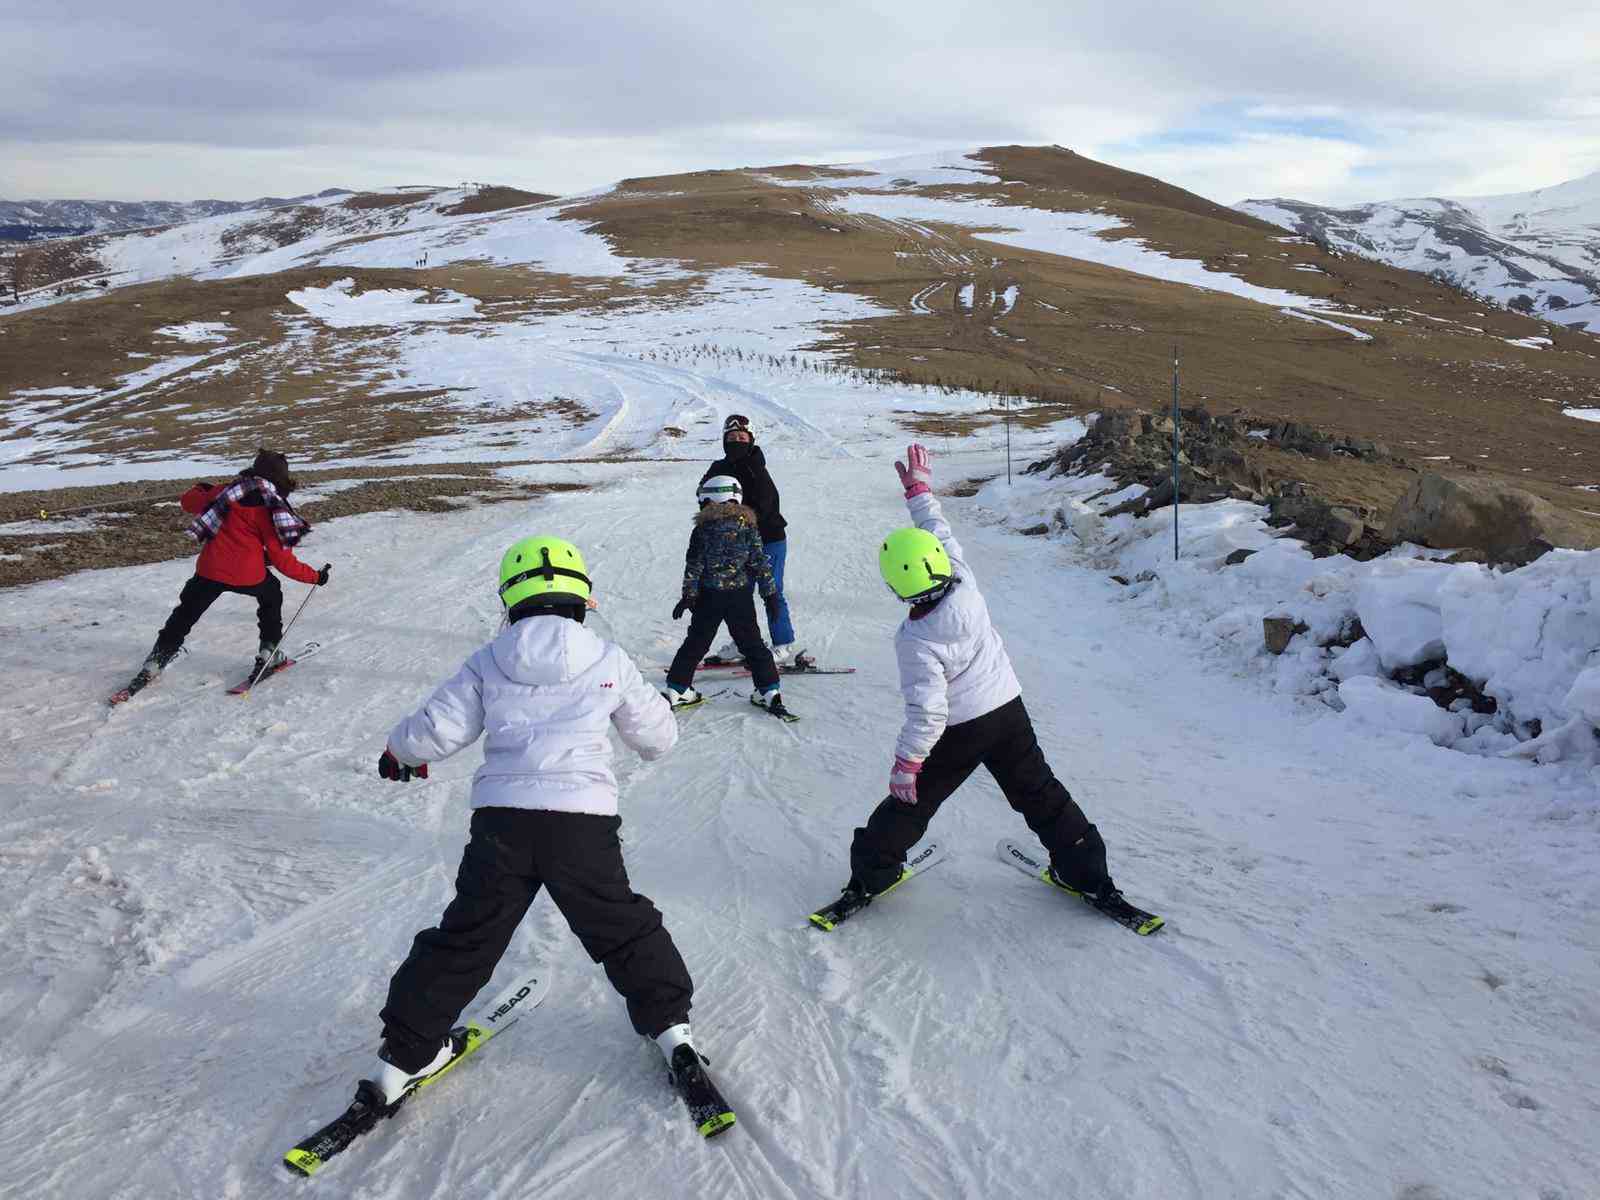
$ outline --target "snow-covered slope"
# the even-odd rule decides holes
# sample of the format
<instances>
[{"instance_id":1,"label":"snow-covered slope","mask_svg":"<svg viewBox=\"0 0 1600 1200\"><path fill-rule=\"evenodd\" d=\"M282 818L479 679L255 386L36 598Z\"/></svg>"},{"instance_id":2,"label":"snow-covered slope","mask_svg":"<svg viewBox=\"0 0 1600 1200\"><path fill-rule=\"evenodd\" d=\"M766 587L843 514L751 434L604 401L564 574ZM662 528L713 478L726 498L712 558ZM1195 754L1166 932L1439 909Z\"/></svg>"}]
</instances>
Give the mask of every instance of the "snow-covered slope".
<instances>
[{"instance_id":1,"label":"snow-covered slope","mask_svg":"<svg viewBox=\"0 0 1600 1200\"><path fill-rule=\"evenodd\" d=\"M953 858L831 936L808 929L803 916L844 882L850 832L882 795L899 707L890 635L901 613L877 579L872 545L906 517L892 467L894 397L863 396L784 422L780 397L758 414L790 520L789 590L802 643L859 675L787 681L793 728L754 713L737 691L682 717L683 742L658 764L621 757L626 851L634 886L657 901L696 978L695 1025L741 1121L712 1145L698 1140L609 987L542 896L517 936L497 983L533 959L549 965L555 985L544 1007L328 1170L323 1186L368 1197L581 1197L1112 1196L1133 1200L1295 1196L1587 1197L1600 1170L1592 1129L1600 1103L1600 891L1593 868L1600 828L1593 771L1466 755L1274 694L1265 664L1228 671L1169 625L1136 619L1126 593L1063 542L1022 538L991 521L996 494L947 504L1010 647L1048 757L1105 833L1120 884L1170 921L1159 937L1140 940L995 861L996 838L1029 836L982 772L945 805L933 828ZM190 568L182 561L93 573L0 593L8 688L1 699L0 1080L9 1097L0 1150L15 1195L211 1197L277 1194L284 1148L342 1108L374 1050L387 975L450 897L476 751L439 765L428 783L385 785L373 770L387 728L495 629L494 569L504 545L531 532L563 532L586 550L602 606L593 622L647 665L665 663L685 628L670 619L699 462L514 467L526 478L587 483L592 490L442 515L371 514L319 527L304 554L337 567L293 634L326 643L322 653L242 702L222 696L255 645L251 606L224 598L158 687L110 712L102 698L136 664ZM697 368L707 419L682 446L709 458L720 416L749 402L737 369ZM994 435L933 442L937 483L1004 470Z\"/></svg>"},{"instance_id":2,"label":"snow-covered slope","mask_svg":"<svg viewBox=\"0 0 1600 1200\"><path fill-rule=\"evenodd\" d=\"M176 224L220 215L263 210L348 194L344 189L328 189L316 195L291 198L267 197L249 201L146 201L130 202L74 200L0 200L0 240L25 240L74 234L111 232Z\"/></svg>"},{"instance_id":3,"label":"snow-covered slope","mask_svg":"<svg viewBox=\"0 0 1600 1200\"><path fill-rule=\"evenodd\" d=\"M1553 187L1506 195L1452 199L1418 198L1335 208L1284 199L1242 201L1235 208L1340 249L1355 252L1402 268L1435 274L1492 300L1561 323L1600 332L1600 171Z\"/></svg>"}]
</instances>

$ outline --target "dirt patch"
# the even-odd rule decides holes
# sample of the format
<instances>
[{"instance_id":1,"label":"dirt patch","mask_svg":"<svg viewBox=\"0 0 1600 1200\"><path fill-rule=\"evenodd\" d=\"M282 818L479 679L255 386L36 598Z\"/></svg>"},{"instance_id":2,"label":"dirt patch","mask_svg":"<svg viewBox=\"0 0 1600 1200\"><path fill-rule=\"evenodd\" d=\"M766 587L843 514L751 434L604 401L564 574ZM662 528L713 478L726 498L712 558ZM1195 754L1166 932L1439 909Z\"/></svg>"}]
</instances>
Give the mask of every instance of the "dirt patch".
<instances>
[{"instance_id":1,"label":"dirt patch","mask_svg":"<svg viewBox=\"0 0 1600 1200\"><path fill-rule=\"evenodd\" d=\"M194 556L197 546L182 531L191 519L177 504L177 496L196 481L185 479L91 488L0 494L0 526L22 521L38 522L41 508L55 514L89 519L98 527L84 531L77 521L42 522L37 533L0 534L0 588L56 579L80 570L132 565ZM446 513L470 505L525 501L547 494L585 490L591 485L571 482L531 482L505 479L489 464L444 464L397 468L344 468L326 471L296 470L304 490L322 481L359 479L360 484L296 506L312 525L359 513L399 510ZM314 540L299 556L309 562L317 557ZM73 513L82 506L94 506L90 512Z\"/></svg>"},{"instance_id":2,"label":"dirt patch","mask_svg":"<svg viewBox=\"0 0 1600 1200\"><path fill-rule=\"evenodd\" d=\"M981 488L998 476L983 476L966 479L958 482L943 493L953 497L968 498L977 495Z\"/></svg>"},{"instance_id":3,"label":"dirt patch","mask_svg":"<svg viewBox=\"0 0 1600 1200\"><path fill-rule=\"evenodd\" d=\"M978 412L964 413L917 412L913 410L894 410L897 423L912 433L921 436L963 437L971 436L996 426L1003 428L1009 418L1015 428L1032 430L1046 428L1077 414L1075 407L1067 403L1031 403L1019 402L1011 406L994 406Z\"/></svg>"},{"instance_id":4,"label":"dirt patch","mask_svg":"<svg viewBox=\"0 0 1600 1200\"><path fill-rule=\"evenodd\" d=\"M479 189L476 193L453 206L439 210L444 215L465 215L489 213L546 202L558 198L554 195L529 192L507 186L487 186Z\"/></svg>"},{"instance_id":5,"label":"dirt patch","mask_svg":"<svg viewBox=\"0 0 1600 1200\"><path fill-rule=\"evenodd\" d=\"M397 193L365 193L354 195L342 202L342 207L352 210L379 210L410 205L429 198L438 193L439 189L427 188Z\"/></svg>"}]
</instances>

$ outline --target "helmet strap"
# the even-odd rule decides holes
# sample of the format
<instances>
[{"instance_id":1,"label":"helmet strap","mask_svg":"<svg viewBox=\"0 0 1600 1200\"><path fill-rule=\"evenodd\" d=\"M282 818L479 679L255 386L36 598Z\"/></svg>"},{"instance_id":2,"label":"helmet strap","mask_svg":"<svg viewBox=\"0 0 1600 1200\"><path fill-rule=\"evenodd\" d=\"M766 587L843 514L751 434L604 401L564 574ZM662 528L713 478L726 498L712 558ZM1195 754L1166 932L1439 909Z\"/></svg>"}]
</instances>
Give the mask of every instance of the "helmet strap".
<instances>
[{"instance_id":1,"label":"helmet strap","mask_svg":"<svg viewBox=\"0 0 1600 1200\"><path fill-rule=\"evenodd\" d=\"M522 582L535 577L542 578L551 583L559 576L571 577L582 581L586 588L592 589L592 582L589 576L581 572L553 565L550 560L549 547L540 547L542 561L541 565L522 572L502 582L497 592L504 604L506 592Z\"/></svg>"}]
</instances>

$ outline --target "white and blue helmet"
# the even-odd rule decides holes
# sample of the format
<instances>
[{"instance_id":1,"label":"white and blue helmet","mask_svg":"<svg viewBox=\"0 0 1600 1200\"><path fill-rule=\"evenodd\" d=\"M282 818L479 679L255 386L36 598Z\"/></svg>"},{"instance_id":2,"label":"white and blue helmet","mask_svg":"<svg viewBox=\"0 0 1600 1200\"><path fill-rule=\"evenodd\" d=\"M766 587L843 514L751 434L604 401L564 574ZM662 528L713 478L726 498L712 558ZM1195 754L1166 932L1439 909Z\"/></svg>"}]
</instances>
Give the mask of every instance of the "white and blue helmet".
<instances>
[{"instance_id":1,"label":"white and blue helmet","mask_svg":"<svg viewBox=\"0 0 1600 1200\"><path fill-rule=\"evenodd\" d=\"M742 503L742 487L734 476L720 475L707 478L698 486L697 499L701 505L722 502Z\"/></svg>"}]
</instances>

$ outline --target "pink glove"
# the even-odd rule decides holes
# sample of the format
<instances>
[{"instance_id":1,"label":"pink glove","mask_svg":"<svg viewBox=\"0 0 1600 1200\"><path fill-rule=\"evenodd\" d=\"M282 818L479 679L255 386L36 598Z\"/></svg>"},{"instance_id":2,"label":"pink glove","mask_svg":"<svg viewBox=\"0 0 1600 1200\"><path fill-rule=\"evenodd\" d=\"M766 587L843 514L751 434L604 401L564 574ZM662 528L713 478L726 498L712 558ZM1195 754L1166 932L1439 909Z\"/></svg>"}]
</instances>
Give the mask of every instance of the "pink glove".
<instances>
[{"instance_id":1,"label":"pink glove","mask_svg":"<svg viewBox=\"0 0 1600 1200\"><path fill-rule=\"evenodd\" d=\"M896 462L895 466L907 499L930 492L931 468L928 452L922 445L913 443L908 449L906 465Z\"/></svg>"},{"instance_id":2,"label":"pink glove","mask_svg":"<svg viewBox=\"0 0 1600 1200\"><path fill-rule=\"evenodd\" d=\"M923 761L910 760L897 756L894 761L890 779L890 793L897 801L909 805L917 804L917 778L923 768Z\"/></svg>"}]
</instances>

